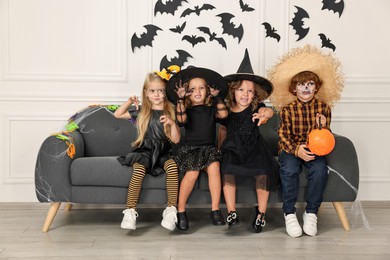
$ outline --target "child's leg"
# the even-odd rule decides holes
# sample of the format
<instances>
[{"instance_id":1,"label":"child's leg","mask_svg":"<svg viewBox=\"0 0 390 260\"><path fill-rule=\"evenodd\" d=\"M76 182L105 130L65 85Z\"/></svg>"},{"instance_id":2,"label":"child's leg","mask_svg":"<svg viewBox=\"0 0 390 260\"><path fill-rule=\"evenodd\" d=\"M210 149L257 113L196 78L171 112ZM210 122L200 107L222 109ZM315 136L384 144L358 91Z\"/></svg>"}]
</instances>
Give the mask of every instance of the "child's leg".
<instances>
[{"instance_id":1,"label":"child's leg","mask_svg":"<svg viewBox=\"0 0 390 260\"><path fill-rule=\"evenodd\" d=\"M299 175L301 168L302 160L295 156L282 151L279 156L280 168L280 180L282 192L283 205L283 209L284 213L288 214L290 213L294 213L296 209L295 207L299 185Z\"/></svg>"},{"instance_id":2,"label":"child's leg","mask_svg":"<svg viewBox=\"0 0 390 260\"><path fill-rule=\"evenodd\" d=\"M269 191L266 190L267 186L267 179L268 177L264 175L260 175L262 176L256 176L256 191L257 195L258 207L259 212L266 213L269 196Z\"/></svg>"},{"instance_id":3,"label":"child's leg","mask_svg":"<svg viewBox=\"0 0 390 260\"><path fill-rule=\"evenodd\" d=\"M178 212L184 212L186 207L187 201L192 191L196 181L199 175L199 171L188 171L184 176L180 184L179 194L178 207Z\"/></svg>"},{"instance_id":4,"label":"child's leg","mask_svg":"<svg viewBox=\"0 0 390 260\"><path fill-rule=\"evenodd\" d=\"M128 190L127 204L127 208L135 208L138 201L143 179L145 175L146 170L144 166L138 163L134 163L133 168L133 173L130 182Z\"/></svg>"},{"instance_id":5,"label":"child's leg","mask_svg":"<svg viewBox=\"0 0 390 260\"><path fill-rule=\"evenodd\" d=\"M312 213L317 214L319 208L323 200L323 193L327 183L328 175L328 170L326 162L325 157L316 157L316 159L312 161L305 163L309 170L307 175L308 181L308 189L307 196L306 201L307 199L306 213Z\"/></svg>"},{"instance_id":6,"label":"child's leg","mask_svg":"<svg viewBox=\"0 0 390 260\"><path fill-rule=\"evenodd\" d=\"M221 182L220 167L220 163L218 162L214 162L208 166L207 169L209 185L209 188L211 197L212 211L220 209L219 208L221 193Z\"/></svg>"},{"instance_id":7,"label":"child's leg","mask_svg":"<svg viewBox=\"0 0 390 260\"><path fill-rule=\"evenodd\" d=\"M226 175L225 173L224 178L223 189L225 201L226 202L227 210L228 212L235 211L236 211L236 185L235 176L233 175Z\"/></svg>"},{"instance_id":8,"label":"child's leg","mask_svg":"<svg viewBox=\"0 0 390 260\"><path fill-rule=\"evenodd\" d=\"M164 169L167 175L166 178L166 185L168 200L168 206L176 206L177 202L178 194L178 170L177 165L173 159L168 159L164 164Z\"/></svg>"}]
</instances>

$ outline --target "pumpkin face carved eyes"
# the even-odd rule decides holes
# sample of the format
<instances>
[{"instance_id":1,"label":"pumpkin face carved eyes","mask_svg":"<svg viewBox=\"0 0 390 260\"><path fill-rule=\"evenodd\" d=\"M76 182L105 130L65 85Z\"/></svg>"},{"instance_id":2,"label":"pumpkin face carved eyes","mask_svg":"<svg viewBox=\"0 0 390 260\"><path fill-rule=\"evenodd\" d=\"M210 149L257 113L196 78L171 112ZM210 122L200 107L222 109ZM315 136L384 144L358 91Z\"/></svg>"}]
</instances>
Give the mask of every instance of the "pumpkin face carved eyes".
<instances>
[{"instance_id":1,"label":"pumpkin face carved eyes","mask_svg":"<svg viewBox=\"0 0 390 260\"><path fill-rule=\"evenodd\" d=\"M335 139L333 135L328 129L323 128L321 129L315 129L310 132L308 136L307 142L307 146L313 154L320 156L323 156L328 154L334 149L335 143Z\"/></svg>"}]
</instances>

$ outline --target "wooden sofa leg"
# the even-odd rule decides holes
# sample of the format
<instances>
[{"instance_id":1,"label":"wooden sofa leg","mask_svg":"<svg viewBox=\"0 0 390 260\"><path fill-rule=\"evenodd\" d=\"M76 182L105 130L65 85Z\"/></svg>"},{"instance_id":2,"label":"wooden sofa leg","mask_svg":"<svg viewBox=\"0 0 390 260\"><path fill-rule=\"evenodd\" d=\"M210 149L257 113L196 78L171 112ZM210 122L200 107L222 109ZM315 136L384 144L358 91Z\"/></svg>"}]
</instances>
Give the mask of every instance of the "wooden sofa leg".
<instances>
[{"instance_id":1,"label":"wooden sofa leg","mask_svg":"<svg viewBox=\"0 0 390 260\"><path fill-rule=\"evenodd\" d=\"M67 212L71 210L73 204L69 202L65 205L64 210L66 212Z\"/></svg>"},{"instance_id":2,"label":"wooden sofa leg","mask_svg":"<svg viewBox=\"0 0 390 260\"><path fill-rule=\"evenodd\" d=\"M61 204L61 202L54 202L56 203L52 203L52 205L50 207L45 220L42 230L42 232L48 232L49 229L56 215Z\"/></svg>"},{"instance_id":3,"label":"wooden sofa leg","mask_svg":"<svg viewBox=\"0 0 390 260\"><path fill-rule=\"evenodd\" d=\"M349 231L350 230L350 226L345 210L344 206L342 202L333 202L333 205L337 213L345 231Z\"/></svg>"}]
</instances>

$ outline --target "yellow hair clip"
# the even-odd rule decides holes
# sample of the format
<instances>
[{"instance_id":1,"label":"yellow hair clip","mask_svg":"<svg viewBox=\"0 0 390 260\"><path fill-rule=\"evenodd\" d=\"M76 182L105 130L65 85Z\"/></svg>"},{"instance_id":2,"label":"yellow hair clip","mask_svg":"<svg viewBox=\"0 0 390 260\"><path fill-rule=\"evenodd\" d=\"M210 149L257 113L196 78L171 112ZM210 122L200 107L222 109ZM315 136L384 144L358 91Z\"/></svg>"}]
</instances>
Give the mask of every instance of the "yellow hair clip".
<instances>
[{"instance_id":1,"label":"yellow hair clip","mask_svg":"<svg viewBox=\"0 0 390 260\"><path fill-rule=\"evenodd\" d=\"M156 71L155 73L161 77L162 79L169 80L173 74L178 73L180 71L180 67L176 65L172 65L167 68L165 70L165 68L161 71Z\"/></svg>"}]
</instances>

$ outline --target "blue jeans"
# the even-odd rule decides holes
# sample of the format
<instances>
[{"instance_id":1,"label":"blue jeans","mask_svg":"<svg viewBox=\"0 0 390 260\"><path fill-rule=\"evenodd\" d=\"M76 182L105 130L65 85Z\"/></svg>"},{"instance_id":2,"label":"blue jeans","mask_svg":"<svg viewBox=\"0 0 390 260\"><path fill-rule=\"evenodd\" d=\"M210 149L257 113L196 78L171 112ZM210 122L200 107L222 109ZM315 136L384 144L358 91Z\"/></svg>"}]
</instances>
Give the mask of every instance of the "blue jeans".
<instances>
[{"instance_id":1,"label":"blue jeans","mask_svg":"<svg viewBox=\"0 0 390 260\"><path fill-rule=\"evenodd\" d=\"M297 195L299 188L299 175L302 169L303 164L308 170L307 178L308 180L308 188L306 200L307 203L306 208L306 213L313 213L317 214L319 208L323 200L323 192L326 186L328 175L328 170L325 158L324 156L316 156L314 160L306 162L300 158L282 151L279 155L280 169L280 176L283 204L283 209L284 213L294 213L296 209L295 206L297 199Z\"/></svg>"}]
</instances>

